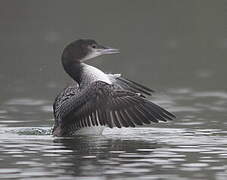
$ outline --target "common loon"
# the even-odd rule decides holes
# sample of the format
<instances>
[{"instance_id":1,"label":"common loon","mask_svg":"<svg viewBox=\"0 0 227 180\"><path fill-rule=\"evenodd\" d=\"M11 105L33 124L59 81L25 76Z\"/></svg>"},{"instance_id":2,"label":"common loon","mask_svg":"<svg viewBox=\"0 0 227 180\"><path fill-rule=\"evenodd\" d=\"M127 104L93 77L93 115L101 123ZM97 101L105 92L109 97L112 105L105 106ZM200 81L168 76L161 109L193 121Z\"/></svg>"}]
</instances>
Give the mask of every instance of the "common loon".
<instances>
[{"instance_id":1,"label":"common loon","mask_svg":"<svg viewBox=\"0 0 227 180\"><path fill-rule=\"evenodd\" d=\"M73 84L64 89L56 98L53 106L55 122L52 132L54 136L73 136L77 134L101 134L105 126L106 127L114 128L112 127L134 127L138 125L150 124L152 122L172 120L175 116L171 113L147 99L147 96L150 96L153 90L138 83L125 78L118 74L106 74L97 68L83 63L87 60L102 55L119 53L120 50L102 46L94 40L86 39L79 39L67 45L63 51L62 58L62 64L65 70L74 81Z\"/></svg>"}]
</instances>

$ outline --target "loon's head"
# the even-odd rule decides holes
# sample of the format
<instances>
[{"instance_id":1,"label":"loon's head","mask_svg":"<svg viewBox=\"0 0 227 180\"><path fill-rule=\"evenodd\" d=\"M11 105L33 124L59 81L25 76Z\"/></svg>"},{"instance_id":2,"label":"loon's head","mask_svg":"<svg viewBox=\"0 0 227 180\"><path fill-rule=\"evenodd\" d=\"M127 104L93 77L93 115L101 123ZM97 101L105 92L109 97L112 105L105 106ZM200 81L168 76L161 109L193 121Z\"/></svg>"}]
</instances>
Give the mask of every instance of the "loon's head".
<instances>
[{"instance_id":1,"label":"loon's head","mask_svg":"<svg viewBox=\"0 0 227 180\"><path fill-rule=\"evenodd\" d=\"M112 54L119 53L119 50L103 46L97 43L96 41L88 39L79 39L67 45L63 51L62 58L62 64L65 70L73 79L79 83L81 80L81 75L82 69L81 62L85 62L84 61L101 55L108 54Z\"/></svg>"},{"instance_id":2,"label":"loon's head","mask_svg":"<svg viewBox=\"0 0 227 180\"><path fill-rule=\"evenodd\" d=\"M82 62L89 59L102 55L107 54L112 54L119 53L119 50L117 49L112 48L103 46L99 44L94 40L88 39L79 39L67 45L63 51L62 57L62 61L63 65L68 63L71 62Z\"/></svg>"}]
</instances>

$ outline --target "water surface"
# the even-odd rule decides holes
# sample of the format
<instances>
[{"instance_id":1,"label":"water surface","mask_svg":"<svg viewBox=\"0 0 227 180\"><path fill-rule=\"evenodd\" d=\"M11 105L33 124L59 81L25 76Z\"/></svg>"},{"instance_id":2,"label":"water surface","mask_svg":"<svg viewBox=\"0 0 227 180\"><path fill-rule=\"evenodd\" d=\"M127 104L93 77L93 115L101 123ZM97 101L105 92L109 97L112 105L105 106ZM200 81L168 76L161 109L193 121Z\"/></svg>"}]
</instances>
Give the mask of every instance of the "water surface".
<instances>
[{"instance_id":1,"label":"water surface","mask_svg":"<svg viewBox=\"0 0 227 180\"><path fill-rule=\"evenodd\" d=\"M227 93L221 92L200 92L187 89L171 89L165 93L165 101L162 94L155 96L154 101L168 108L178 116L176 120L170 123L152 124L151 127L132 128L112 129L106 128L102 136L80 136L73 138L58 138L51 136L51 127L29 126L36 123L36 119L32 120L17 120L19 112L23 112L26 110L32 109L36 112L21 114L23 118L32 116L35 117L51 113L51 108L45 100L23 99L13 99L8 101L3 105L1 110L0 139L1 146L0 151L1 168L0 170L2 179L18 178L25 179L45 178L52 179L143 179L224 179L227 175L227 133L226 122L219 119L226 117L225 112L227 105L226 101ZM52 120L44 119L44 124L48 124Z\"/></svg>"}]
</instances>

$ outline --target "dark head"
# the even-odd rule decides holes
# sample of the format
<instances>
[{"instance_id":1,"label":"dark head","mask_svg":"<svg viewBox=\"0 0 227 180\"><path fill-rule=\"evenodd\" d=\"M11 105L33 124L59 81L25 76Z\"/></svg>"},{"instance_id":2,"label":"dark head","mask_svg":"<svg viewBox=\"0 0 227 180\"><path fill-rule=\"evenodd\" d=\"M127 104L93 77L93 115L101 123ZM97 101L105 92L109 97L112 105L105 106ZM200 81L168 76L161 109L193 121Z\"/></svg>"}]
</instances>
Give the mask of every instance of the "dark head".
<instances>
[{"instance_id":1,"label":"dark head","mask_svg":"<svg viewBox=\"0 0 227 180\"><path fill-rule=\"evenodd\" d=\"M78 81L78 78L80 77L75 77L79 74L78 73L77 71L81 71L81 70L77 68L81 68L80 63L85 61L86 60L102 55L107 54L112 54L119 53L119 50L103 46L99 44L94 40L86 39L79 39L67 45L63 51L62 58L62 64L65 70L73 79Z\"/></svg>"}]
</instances>

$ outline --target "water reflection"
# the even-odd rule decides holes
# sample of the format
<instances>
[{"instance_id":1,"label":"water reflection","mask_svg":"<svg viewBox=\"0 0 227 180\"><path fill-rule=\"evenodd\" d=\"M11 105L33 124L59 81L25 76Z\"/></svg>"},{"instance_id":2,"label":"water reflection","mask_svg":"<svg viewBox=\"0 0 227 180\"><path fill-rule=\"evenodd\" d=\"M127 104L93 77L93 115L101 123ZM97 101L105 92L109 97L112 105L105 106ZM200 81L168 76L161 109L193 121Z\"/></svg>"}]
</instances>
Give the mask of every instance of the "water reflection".
<instances>
[{"instance_id":1,"label":"water reflection","mask_svg":"<svg viewBox=\"0 0 227 180\"><path fill-rule=\"evenodd\" d=\"M131 178L138 179L181 179L183 175L185 179L213 179L227 174L227 132L220 129L162 128L144 128L124 129L120 130L116 129L106 129L103 136L93 136L95 137L80 136L73 138L55 138L49 135L43 135L19 134L10 131L10 127L7 132L0 132L0 143L1 141L0 153L1 165L5 164L1 171L1 177L4 178L40 178L44 176L50 178L60 177L64 179L84 178L123 179ZM27 132L22 128L17 128L17 132Z\"/></svg>"},{"instance_id":2,"label":"water reflection","mask_svg":"<svg viewBox=\"0 0 227 180\"><path fill-rule=\"evenodd\" d=\"M127 173L131 173L135 174L148 172L151 171L143 167L148 163L142 163L135 161L138 159L145 158L146 154L150 153L153 149L160 147L157 143L149 143L144 141L113 139L99 138L101 137L92 138L80 137L82 138L68 139L61 139L55 140L55 143L59 143L64 146L68 149L72 150L71 155L63 159L63 163L71 164L70 165L71 168L67 167L65 171L77 176L92 176L109 175ZM139 155L137 149L149 149L150 152L141 152Z\"/></svg>"},{"instance_id":3,"label":"water reflection","mask_svg":"<svg viewBox=\"0 0 227 180\"><path fill-rule=\"evenodd\" d=\"M9 127L16 127L14 126L21 127L31 127L40 126L40 119L42 119L42 125L45 126L50 126L52 123L52 101L28 97L23 97L25 98L11 98L1 103L0 108L0 125L5 125Z\"/></svg>"},{"instance_id":4,"label":"water reflection","mask_svg":"<svg viewBox=\"0 0 227 180\"><path fill-rule=\"evenodd\" d=\"M0 168L1 178L5 179L10 178L28 178L32 179L46 177L49 179L95 179L138 179L142 180L149 179L189 179L222 179L222 177L227 176L227 133L226 124L227 92L219 90L219 91L198 90L184 87L184 88L167 89L165 93L156 93L152 99L155 102L175 113L178 117L173 122L154 124L147 128L121 129L106 129L103 136L91 137L82 136L73 138L54 138L51 134L51 127L53 123L52 112L52 101L39 98L26 97L10 98L2 102L0 109Z\"/></svg>"}]
</instances>

